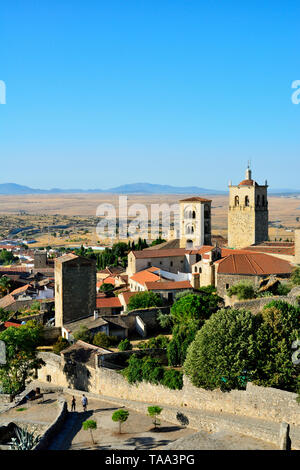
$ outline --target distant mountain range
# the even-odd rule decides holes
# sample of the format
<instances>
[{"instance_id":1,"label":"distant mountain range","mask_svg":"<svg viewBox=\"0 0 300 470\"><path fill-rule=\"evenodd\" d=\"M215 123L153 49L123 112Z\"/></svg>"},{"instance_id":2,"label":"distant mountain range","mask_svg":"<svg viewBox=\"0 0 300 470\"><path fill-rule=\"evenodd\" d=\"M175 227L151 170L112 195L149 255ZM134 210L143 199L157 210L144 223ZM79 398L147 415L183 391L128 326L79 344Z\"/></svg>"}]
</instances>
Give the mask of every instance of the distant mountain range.
<instances>
[{"instance_id":1,"label":"distant mountain range","mask_svg":"<svg viewBox=\"0 0 300 470\"><path fill-rule=\"evenodd\" d=\"M127 184L105 190L101 189L90 189L86 190L80 189L66 189L54 188L47 190L39 189L35 189L25 186L12 183L0 184L0 194L3 195L37 194L47 194L70 193L95 193L136 194L226 194L226 191L221 191L202 188L194 186L188 187L178 187L174 186L145 183L139 183Z\"/></svg>"},{"instance_id":2,"label":"distant mountain range","mask_svg":"<svg viewBox=\"0 0 300 470\"><path fill-rule=\"evenodd\" d=\"M228 194L228 191L215 190L193 186L182 187L145 183L139 183L127 184L105 190L101 189L90 189L86 190L80 189L67 189L53 188L48 190L36 189L13 183L0 184L0 195L7 195L38 194L55 194L64 193L68 194L73 193L103 193L126 194L195 194L199 195L203 194L208 195L224 195ZM300 190L286 189L272 189L268 191L270 194L285 195L295 195L300 194Z\"/></svg>"}]
</instances>

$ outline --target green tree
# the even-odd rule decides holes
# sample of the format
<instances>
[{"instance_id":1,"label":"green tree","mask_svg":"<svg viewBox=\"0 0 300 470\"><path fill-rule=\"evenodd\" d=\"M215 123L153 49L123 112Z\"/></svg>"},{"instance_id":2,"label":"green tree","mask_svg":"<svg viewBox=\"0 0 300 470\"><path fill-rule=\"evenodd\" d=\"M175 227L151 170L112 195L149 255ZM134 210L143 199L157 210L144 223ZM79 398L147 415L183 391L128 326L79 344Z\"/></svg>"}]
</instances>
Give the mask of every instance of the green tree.
<instances>
[{"instance_id":1,"label":"green tree","mask_svg":"<svg viewBox=\"0 0 300 470\"><path fill-rule=\"evenodd\" d=\"M58 355L59 355L62 350L66 349L69 345L69 343L66 339L61 336L60 336L57 341L53 346L53 352Z\"/></svg>"},{"instance_id":2,"label":"green tree","mask_svg":"<svg viewBox=\"0 0 300 470\"><path fill-rule=\"evenodd\" d=\"M112 294L113 296L114 285L110 283L104 283L100 286L99 291L103 292L107 294Z\"/></svg>"},{"instance_id":3,"label":"green tree","mask_svg":"<svg viewBox=\"0 0 300 470\"><path fill-rule=\"evenodd\" d=\"M166 240L161 238L161 235L160 237L153 241L152 242L150 246L155 246L160 244L166 242Z\"/></svg>"},{"instance_id":4,"label":"green tree","mask_svg":"<svg viewBox=\"0 0 300 470\"><path fill-rule=\"evenodd\" d=\"M95 334L93 340L93 344L99 347L108 348L111 346L116 345L117 341L118 343L118 338L115 336L109 336L104 333L105 332L99 332Z\"/></svg>"},{"instance_id":5,"label":"green tree","mask_svg":"<svg viewBox=\"0 0 300 470\"><path fill-rule=\"evenodd\" d=\"M137 382L141 382L143 379L143 373L142 369L143 363L142 359L139 359L136 354L132 354L129 359L128 361L128 365L122 372L122 373L126 378L130 384L133 384Z\"/></svg>"},{"instance_id":6,"label":"green tree","mask_svg":"<svg viewBox=\"0 0 300 470\"><path fill-rule=\"evenodd\" d=\"M128 308L129 311L137 309L147 308L154 307L158 307L162 306L163 303L161 297L157 294L151 291L146 291L144 292L140 292L133 296L129 299Z\"/></svg>"},{"instance_id":7,"label":"green tree","mask_svg":"<svg viewBox=\"0 0 300 470\"><path fill-rule=\"evenodd\" d=\"M253 285L251 283L241 282L240 282L230 287L227 291L227 295L231 298L234 294L240 300L256 298L256 292Z\"/></svg>"},{"instance_id":8,"label":"green tree","mask_svg":"<svg viewBox=\"0 0 300 470\"><path fill-rule=\"evenodd\" d=\"M0 279L0 295L4 296L5 295L9 294L9 290L11 287L11 283L10 279L6 276L2 276Z\"/></svg>"},{"instance_id":9,"label":"green tree","mask_svg":"<svg viewBox=\"0 0 300 470\"><path fill-rule=\"evenodd\" d=\"M178 389L178 390L182 389L183 385L183 373L180 371L172 369L166 369L164 373L164 377L163 378L162 383L164 386L174 390Z\"/></svg>"},{"instance_id":10,"label":"green tree","mask_svg":"<svg viewBox=\"0 0 300 470\"><path fill-rule=\"evenodd\" d=\"M11 314L11 312L9 312L2 308L0 308L0 322L4 322L7 321Z\"/></svg>"},{"instance_id":11,"label":"green tree","mask_svg":"<svg viewBox=\"0 0 300 470\"><path fill-rule=\"evenodd\" d=\"M118 346L118 349L121 351L125 351L132 350L132 345L128 339L126 338L123 340L121 340Z\"/></svg>"},{"instance_id":12,"label":"green tree","mask_svg":"<svg viewBox=\"0 0 300 470\"><path fill-rule=\"evenodd\" d=\"M260 352L256 365L257 371L257 378L253 381L259 385L276 388L296 392L297 388L297 379L298 373L296 368L292 361L292 344L296 339L300 338L300 325L299 321L300 315L300 307L295 307L281 300L271 302L265 306L261 313L262 321L258 330L256 340L257 346Z\"/></svg>"},{"instance_id":13,"label":"green tree","mask_svg":"<svg viewBox=\"0 0 300 470\"><path fill-rule=\"evenodd\" d=\"M0 366L0 381L1 387L4 393L17 393L24 389L26 380L32 372L45 363L42 360L37 358L36 348L40 343L42 335L42 330L40 326L34 326L22 325L19 327L10 327L0 333L0 340L4 341L6 348L6 359L7 361L5 365Z\"/></svg>"},{"instance_id":14,"label":"green tree","mask_svg":"<svg viewBox=\"0 0 300 470\"><path fill-rule=\"evenodd\" d=\"M147 341L139 343L138 347L141 349L166 349L170 341L168 337L163 335L158 335L158 336L151 338Z\"/></svg>"},{"instance_id":15,"label":"green tree","mask_svg":"<svg viewBox=\"0 0 300 470\"><path fill-rule=\"evenodd\" d=\"M291 281L294 286L300 285L300 267L298 266L299 267L295 267L291 275Z\"/></svg>"},{"instance_id":16,"label":"green tree","mask_svg":"<svg viewBox=\"0 0 300 470\"><path fill-rule=\"evenodd\" d=\"M95 443L93 435L93 430L97 429L97 425L96 421L92 420L87 420L83 422L82 425L83 430L88 431L90 431L90 433L93 446Z\"/></svg>"},{"instance_id":17,"label":"green tree","mask_svg":"<svg viewBox=\"0 0 300 470\"><path fill-rule=\"evenodd\" d=\"M76 341L81 340L85 342L90 343L92 342L93 336L92 334L86 326L82 325L73 333L74 338Z\"/></svg>"},{"instance_id":18,"label":"green tree","mask_svg":"<svg viewBox=\"0 0 300 470\"><path fill-rule=\"evenodd\" d=\"M154 418L153 422L155 431L160 424L161 424L159 419L156 417L160 415L163 409L164 408L162 408L158 406L149 406L148 409L148 413L150 417Z\"/></svg>"},{"instance_id":19,"label":"green tree","mask_svg":"<svg viewBox=\"0 0 300 470\"><path fill-rule=\"evenodd\" d=\"M12 252L5 249L1 250L0 251L0 265L8 265L18 260L18 258L14 256Z\"/></svg>"},{"instance_id":20,"label":"green tree","mask_svg":"<svg viewBox=\"0 0 300 470\"><path fill-rule=\"evenodd\" d=\"M174 324L178 323L182 323L191 320L195 320L199 322L199 328L203 325L204 321L209 318L211 314L217 310L219 305L222 300L212 289L203 289L197 294L190 293L180 298L173 305L171 309L171 316Z\"/></svg>"},{"instance_id":21,"label":"green tree","mask_svg":"<svg viewBox=\"0 0 300 470\"><path fill-rule=\"evenodd\" d=\"M168 345L167 352L168 364L172 366L182 365L185 360L188 347L194 339L199 328L199 322L194 320L186 321L188 322L175 324L172 331L172 339Z\"/></svg>"},{"instance_id":22,"label":"green tree","mask_svg":"<svg viewBox=\"0 0 300 470\"><path fill-rule=\"evenodd\" d=\"M245 381L245 377L250 377L252 372L256 371L257 354L256 347L256 333L261 320L249 312L243 310L227 309L221 309L212 315L205 323L201 330L197 332L195 339L189 346L184 366L184 371L194 385L200 387L212 390L216 388L220 388L226 390L243 388Z\"/></svg>"},{"instance_id":23,"label":"green tree","mask_svg":"<svg viewBox=\"0 0 300 470\"><path fill-rule=\"evenodd\" d=\"M209 286L208 288L202 288L197 294L189 293L179 298L173 305L171 309L170 318L173 324L172 335L172 339L168 346L167 352L168 364L174 366L183 364L185 360L188 346L193 341L198 330L202 327L204 323L218 307L222 300L216 293L215 289Z\"/></svg>"},{"instance_id":24,"label":"green tree","mask_svg":"<svg viewBox=\"0 0 300 470\"><path fill-rule=\"evenodd\" d=\"M119 409L112 414L112 420L119 423L119 433L121 433L121 425L125 422L126 422L129 416L129 411L123 409Z\"/></svg>"}]
</instances>

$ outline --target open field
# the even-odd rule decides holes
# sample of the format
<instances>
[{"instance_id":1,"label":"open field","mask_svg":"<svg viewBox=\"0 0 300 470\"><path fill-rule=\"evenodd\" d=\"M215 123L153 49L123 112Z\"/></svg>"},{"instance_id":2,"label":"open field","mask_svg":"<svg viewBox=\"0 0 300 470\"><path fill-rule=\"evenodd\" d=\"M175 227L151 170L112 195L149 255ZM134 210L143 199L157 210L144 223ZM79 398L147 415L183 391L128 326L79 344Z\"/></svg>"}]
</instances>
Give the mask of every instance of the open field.
<instances>
[{"instance_id":1,"label":"open field","mask_svg":"<svg viewBox=\"0 0 300 470\"><path fill-rule=\"evenodd\" d=\"M25 232L20 232L20 236L24 238L33 238L37 240L35 246L50 245L95 244L99 242L95 229L97 222L96 212L98 205L106 203L113 204L118 215L119 195L115 194L57 194L49 195L0 196L0 235L7 236L14 230L20 228L28 228ZM289 197L283 197L269 196L269 204L270 238L293 239L293 233L289 231L300 227L300 199ZM210 196L200 195L212 200L212 228L213 234L220 234L227 238L227 218L228 196ZM149 215L151 204L173 204L190 195L128 195L128 207L134 204L143 204L147 206ZM281 228L273 227L274 223Z\"/></svg>"}]
</instances>

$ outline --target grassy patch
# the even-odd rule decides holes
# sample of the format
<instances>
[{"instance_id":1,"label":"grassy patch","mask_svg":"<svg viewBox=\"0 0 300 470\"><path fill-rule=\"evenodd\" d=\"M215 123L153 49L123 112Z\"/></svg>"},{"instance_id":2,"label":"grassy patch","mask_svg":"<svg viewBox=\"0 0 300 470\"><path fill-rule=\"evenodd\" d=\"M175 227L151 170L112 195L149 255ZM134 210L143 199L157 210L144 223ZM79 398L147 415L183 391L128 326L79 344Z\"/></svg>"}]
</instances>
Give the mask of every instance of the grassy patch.
<instances>
[{"instance_id":1,"label":"grassy patch","mask_svg":"<svg viewBox=\"0 0 300 470\"><path fill-rule=\"evenodd\" d=\"M22 412L21 411L27 410L27 408L25 407L21 407L23 408L18 408L16 411Z\"/></svg>"}]
</instances>

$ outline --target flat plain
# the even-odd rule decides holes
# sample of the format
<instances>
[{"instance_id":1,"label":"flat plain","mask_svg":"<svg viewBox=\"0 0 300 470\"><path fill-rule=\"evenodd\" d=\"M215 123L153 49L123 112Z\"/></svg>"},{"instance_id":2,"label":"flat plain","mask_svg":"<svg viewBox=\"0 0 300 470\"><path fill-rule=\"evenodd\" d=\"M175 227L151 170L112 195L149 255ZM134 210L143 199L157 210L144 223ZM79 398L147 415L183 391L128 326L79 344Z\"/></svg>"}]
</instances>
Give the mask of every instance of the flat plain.
<instances>
[{"instance_id":1,"label":"flat plain","mask_svg":"<svg viewBox=\"0 0 300 470\"><path fill-rule=\"evenodd\" d=\"M81 193L76 194L19 195L9 196L0 195L0 232L6 236L8 231L14 227L37 227L44 228L57 225L77 226L82 231L79 238L77 229L72 234L76 233L77 238L72 237L70 242L96 243L98 239L95 233L95 228L97 221L96 212L99 205L104 204L112 204L115 208L117 215L119 206L119 194L95 194ZM269 196L269 231L270 239L293 239L293 230L300 227L300 198L290 197ZM212 195L199 194L199 196L212 200L212 233L227 237L227 224L228 196ZM135 195L127 195L128 208L134 204L142 204L146 206L150 215L151 204L173 204L191 195L160 195ZM48 242L53 245L68 243L68 236L52 237L52 229L47 231L47 235L37 234L33 237L41 244Z\"/></svg>"}]
</instances>

